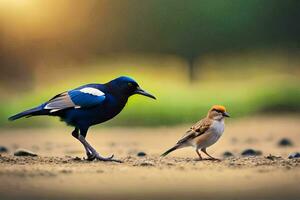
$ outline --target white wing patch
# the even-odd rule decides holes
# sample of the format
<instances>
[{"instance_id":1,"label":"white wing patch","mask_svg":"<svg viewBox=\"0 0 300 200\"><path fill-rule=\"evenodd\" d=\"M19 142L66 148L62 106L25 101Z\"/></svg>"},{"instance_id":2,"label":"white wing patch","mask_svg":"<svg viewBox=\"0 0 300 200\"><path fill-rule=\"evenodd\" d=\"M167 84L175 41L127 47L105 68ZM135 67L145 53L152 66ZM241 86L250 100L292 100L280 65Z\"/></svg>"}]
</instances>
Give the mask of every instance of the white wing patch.
<instances>
[{"instance_id":1,"label":"white wing patch","mask_svg":"<svg viewBox=\"0 0 300 200\"><path fill-rule=\"evenodd\" d=\"M105 94L101 91L97 89L90 87L86 87L81 89L78 91L89 94L96 96L104 96Z\"/></svg>"}]
</instances>

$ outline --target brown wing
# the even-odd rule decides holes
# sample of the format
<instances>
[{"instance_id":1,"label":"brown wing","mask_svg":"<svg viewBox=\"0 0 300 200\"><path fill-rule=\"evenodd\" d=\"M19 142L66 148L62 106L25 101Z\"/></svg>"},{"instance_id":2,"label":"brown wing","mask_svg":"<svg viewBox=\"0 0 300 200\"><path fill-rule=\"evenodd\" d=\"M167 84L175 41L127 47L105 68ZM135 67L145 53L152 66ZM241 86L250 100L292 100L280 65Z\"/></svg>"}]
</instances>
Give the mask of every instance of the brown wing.
<instances>
[{"instance_id":1,"label":"brown wing","mask_svg":"<svg viewBox=\"0 0 300 200\"><path fill-rule=\"evenodd\" d=\"M211 123L212 123L210 119L206 118L205 118L201 120L189 129L186 133L177 143L179 145L185 143L190 140L201 135L207 131L210 127Z\"/></svg>"}]
</instances>

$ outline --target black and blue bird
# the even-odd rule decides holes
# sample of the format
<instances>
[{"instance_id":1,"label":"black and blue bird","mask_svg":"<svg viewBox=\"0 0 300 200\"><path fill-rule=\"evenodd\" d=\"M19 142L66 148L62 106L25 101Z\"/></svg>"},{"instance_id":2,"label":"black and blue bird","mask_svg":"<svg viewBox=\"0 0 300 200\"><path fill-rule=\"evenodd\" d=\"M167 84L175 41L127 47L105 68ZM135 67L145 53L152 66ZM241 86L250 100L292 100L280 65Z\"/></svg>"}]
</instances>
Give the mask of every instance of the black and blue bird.
<instances>
[{"instance_id":1,"label":"black and blue bird","mask_svg":"<svg viewBox=\"0 0 300 200\"><path fill-rule=\"evenodd\" d=\"M131 78L126 76L122 76L103 84L88 84L59 94L55 96L48 101L34 108L22 112L10 117L9 120L15 120L24 117L39 116L41 115L56 116L60 117L62 121L75 128L71 134L82 143L86 151L88 161L96 159L103 161L119 161L114 159L112 154L110 157L103 157L89 144L85 138L87 134L89 127L106 121L111 119L120 113L126 104L129 97L135 94L143 95L151 98L156 99L154 96L140 88L139 84Z\"/></svg>"}]
</instances>

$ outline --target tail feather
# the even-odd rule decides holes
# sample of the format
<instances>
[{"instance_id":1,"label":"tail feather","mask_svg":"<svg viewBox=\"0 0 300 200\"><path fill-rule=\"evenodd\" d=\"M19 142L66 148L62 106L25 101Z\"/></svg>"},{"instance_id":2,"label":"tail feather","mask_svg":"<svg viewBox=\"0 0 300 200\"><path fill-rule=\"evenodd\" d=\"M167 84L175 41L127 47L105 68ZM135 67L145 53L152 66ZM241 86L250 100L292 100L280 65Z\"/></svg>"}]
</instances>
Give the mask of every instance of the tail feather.
<instances>
[{"instance_id":1,"label":"tail feather","mask_svg":"<svg viewBox=\"0 0 300 200\"><path fill-rule=\"evenodd\" d=\"M8 120L13 121L23 117L29 117L33 115L37 115L36 114L43 110L42 107L43 106L40 106L33 108L19 113L8 118Z\"/></svg>"},{"instance_id":2,"label":"tail feather","mask_svg":"<svg viewBox=\"0 0 300 200\"><path fill-rule=\"evenodd\" d=\"M175 145L175 146L171 148L162 154L161 153L161 157L163 157L167 155L175 150L179 148L179 145Z\"/></svg>"}]
</instances>

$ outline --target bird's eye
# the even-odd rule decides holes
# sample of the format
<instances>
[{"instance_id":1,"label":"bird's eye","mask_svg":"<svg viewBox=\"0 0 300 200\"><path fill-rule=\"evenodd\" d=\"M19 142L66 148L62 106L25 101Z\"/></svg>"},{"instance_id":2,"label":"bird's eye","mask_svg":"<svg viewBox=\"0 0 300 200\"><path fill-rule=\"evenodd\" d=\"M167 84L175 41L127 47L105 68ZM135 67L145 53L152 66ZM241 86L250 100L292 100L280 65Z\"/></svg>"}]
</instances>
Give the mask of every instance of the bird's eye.
<instances>
[{"instance_id":1,"label":"bird's eye","mask_svg":"<svg viewBox=\"0 0 300 200\"><path fill-rule=\"evenodd\" d=\"M128 84L129 87L132 87L133 85L130 81Z\"/></svg>"}]
</instances>

